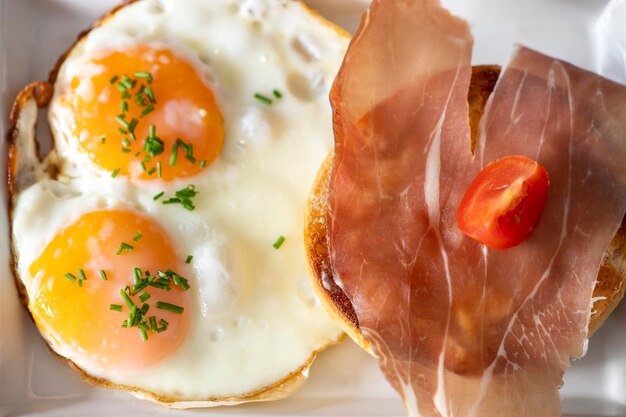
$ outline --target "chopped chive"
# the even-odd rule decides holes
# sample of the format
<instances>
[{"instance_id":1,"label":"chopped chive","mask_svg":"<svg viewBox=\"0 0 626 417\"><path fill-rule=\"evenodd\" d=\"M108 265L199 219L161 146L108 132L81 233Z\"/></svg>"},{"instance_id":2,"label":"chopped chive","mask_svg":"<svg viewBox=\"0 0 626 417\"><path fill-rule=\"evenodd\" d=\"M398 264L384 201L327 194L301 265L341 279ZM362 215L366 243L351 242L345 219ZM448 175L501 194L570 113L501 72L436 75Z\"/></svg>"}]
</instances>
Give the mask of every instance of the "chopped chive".
<instances>
[{"instance_id":1,"label":"chopped chive","mask_svg":"<svg viewBox=\"0 0 626 417\"><path fill-rule=\"evenodd\" d=\"M142 306L141 311L143 314L144 316L149 310L150 306L148 304L144 303Z\"/></svg>"},{"instance_id":2,"label":"chopped chive","mask_svg":"<svg viewBox=\"0 0 626 417\"><path fill-rule=\"evenodd\" d=\"M150 154L148 157L160 155L164 150L164 143L159 137L154 136L151 131L150 135L146 138L143 149Z\"/></svg>"},{"instance_id":3,"label":"chopped chive","mask_svg":"<svg viewBox=\"0 0 626 417\"><path fill-rule=\"evenodd\" d=\"M125 100L124 100L120 102L120 111L123 113L125 113L129 111L128 104L129 103Z\"/></svg>"},{"instance_id":4,"label":"chopped chive","mask_svg":"<svg viewBox=\"0 0 626 417\"><path fill-rule=\"evenodd\" d=\"M129 316L129 326L131 327L135 327L138 323L140 318L140 314L138 314L138 308L133 303Z\"/></svg>"},{"instance_id":5,"label":"chopped chive","mask_svg":"<svg viewBox=\"0 0 626 417\"><path fill-rule=\"evenodd\" d=\"M142 162L140 164L142 169L144 172L148 169L147 168L144 161L141 161Z\"/></svg>"},{"instance_id":6,"label":"chopped chive","mask_svg":"<svg viewBox=\"0 0 626 417\"><path fill-rule=\"evenodd\" d=\"M103 136L101 138L101 144L105 144L106 138L107 137Z\"/></svg>"},{"instance_id":7,"label":"chopped chive","mask_svg":"<svg viewBox=\"0 0 626 417\"><path fill-rule=\"evenodd\" d=\"M155 283L160 284L167 286L170 286L171 283L170 276L166 274L161 271L158 272L159 277L160 278L156 279Z\"/></svg>"},{"instance_id":8,"label":"chopped chive","mask_svg":"<svg viewBox=\"0 0 626 417\"><path fill-rule=\"evenodd\" d=\"M127 135L128 133L125 129L121 128L118 128L118 132L123 135Z\"/></svg>"},{"instance_id":9,"label":"chopped chive","mask_svg":"<svg viewBox=\"0 0 626 417\"><path fill-rule=\"evenodd\" d=\"M164 192L161 192L159 193L153 197L154 202L155 201L161 198L164 194Z\"/></svg>"},{"instance_id":10,"label":"chopped chive","mask_svg":"<svg viewBox=\"0 0 626 417\"><path fill-rule=\"evenodd\" d=\"M160 289L164 290L168 290L169 289L168 285L163 284L158 282L151 282L150 281L149 286Z\"/></svg>"},{"instance_id":11,"label":"chopped chive","mask_svg":"<svg viewBox=\"0 0 626 417\"><path fill-rule=\"evenodd\" d=\"M121 312L124 306L116 304L111 304L110 306L110 310L113 311Z\"/></svg>"},{"instance_id":12,"label":"chopped chive","mask_svg":"<svg viewBox=\"0 0 626 417\"><path fill-rule=\"evenodd\" d=\"M122 323L121 327L123 328L127 328L128 326L128 321L126 320L125 319Z\"/></svg>"},{"instance_id":13,"label":"chopped chive","mask_svg":"<svg viewBox=\"0 0 626 417\"><path fill-rule=\"evenodd\" d=\"M149 128L149 137L156 137L156 125L150 125Z\"/></svg>"},{"instance_id":14,"label":"chopped chive","mask_svg":"<svg viewBox=\"0 0 626 417\"><path fill-rule=\"evenodd\" d=\"M121 83L125 88L126 89L132 89L134 86L134 84L127 76L123 76L122 81L120 81L120 85Z\"/></svg>"},{"instance_id":15,"label":"chopped chive","mask_svg":"<svg viewBox=\"0 0 626 417\"><path fill-rule=\"evenodd\" d=\"M143 274L141 270L141 269L135 267L133 270L134 279L135 284L138 284Z\"/></svg>"},{"instance_id":16,"label":"chopped chive","mask_svg":"<svg viewBox=\"0 0 626 417\"><path fill-rule=\"evenodd\" d=\"M116 168L112 171L111 176L113 178L114 178L119 174L120 170L119 166L118 168Z\"/></svg>"},{"instance_id":17,"label":"chopped chive","mask_svg":"<svg viewBox=\"0 0 626 417\"><path fill-rule=\"evenodd\" d=\"M156 332L158 328L155 316L150 316L149 321L150 325L150 329L152 332Z\"/></svg>"},{"instance_id":18,"label":"chopped chive","mask_svg":"<svg viewBox=\"0 0 626 417\"><path fill-rule=\"evenodd\" d=\"M161 162L159 161L157 161L157 175L159 178L162 177L162 169Z\"/></svg>"},{"instance_id":19,"label":"chopped chive","mask_svg":"<svg viewBox=\"0 0 626 417\"><path fill-rule=\"evenodd\" d=\"M153 91L151 87L147 87L146 89L145 87L145 93L148 98L152 104L156 104L156 101L154 96Z\"/></svg>"},{"instance_id":20,"label":"chopped chive","mask_svg":"<svg viewBox=\"0 0 626 417\"><path fill-rule=\"evenodd\" d=\"M101 269L99 272L102 280L107 281L108 279L107 275L105 271Z\"/></svg>"},{"instance_id":21,"label":"chopped chive","mask_svg":"<svg viewBox=\"0 0 626 417\"><path fill-rule=\"evenodd\" d=\"M134 241L137 242L144 236L140 233L136 233L133 238Z\"/></svg>"},{"instance_id":22,"label":"chopped chive","mask_svg":"<svg viewBox=\"0 0 626 417\"><path fill-rule=\"evenodd\" d=\"M78 277L79 281L82 281L87 280L86 274L85 273L83 269L79 269L78 272Z\"/></svg>"},{"instance_id":23,"label":"chopped chive","mask_svg":"<svg viewBox=\"0 0 626 417\"><path fill-rule=\"evenodd\" d=\"M192 262L193 258L193 256L192 255L188 255L185 262L186 264L190 264Z\"/></svg>"},{"instance_id":24,"label":"chopped chive","mask_svg":"<svg viewBox=\"0 0 626 417\"><path fill-rule=\"evenodd\" d=\"M181 200L178 198L171 198L162 202L164 203L162 204L176 204L181 203Z\"/></svg>"},{"instance_id":25,"label":"chopped chive","mask_svg":"<svg viewBox=\"0 0 626 417\"><path fill-rule=\"evenodd\" d=\"M159 322L159 324L162 326L156 330L158 331L156 332L160 333L167 330L169 324L166 320L162 319Z\"/></svg>"},{"instance_id":26,"label":"chopped chive","mask_svg":"<svg viewBox=\"0 0 626 417\"><path fill-rule=\"evenodd\" d=\"M146 288L149 284L149 282L145 280L141 280L138 284L134 285L132 291L131 290L131 295L135 295L137 294Z\"/></svg>"},{"instance_id":27,"label":"chopped chive","mask_svg":"<svg viewBox=\"0 0 626 417\"><path fill-rule=\"evenodd\" d=\"M282 98L282 94L279 90L275 89L274 88L273 93L274 97L278 99Z\"/></svg>"},{"instance_id":28,"label":"chopped chive","mask_svg":"<svg viewBox=\"0 0 626 417\"><path fill-rule=\"evenodd\" d=\"M127 87L121 82L119 82L115 84L117 89L122 92L127 92Z\"/></svg>"},{"instance_id":29,"label":"chopped chive","mask_svg":"<svg viewBox=\"0 0 626 417\"><path fill-rule=\"evenodd\" d=\"M200 167L203 168L205 168L207 163L206 160L202 160L200 163Z\"/></svg>"},{"instance_id":30,"label":"chopped chive","mask_svg":"<svg viewBox=\"0 0 626 417\"><path fill-rule=\"evenodd\" d=\"M145 303L147 300L151 298L151 296L147 291L143 293L139 296L140 301L143 303Z\"/></svg>"},{"instance_id":31,"label":"chopped chive","mask_svg":"<svg viewBox=\"0 0 626 417\"><path fill-rule=\"evenodd\" d=\"M65 275L64 273L64 277L70 281L72 283L76 281L76 276L70 273L66 273Z\"/></svg>"},{"instance_id":32,"label":"chopped chive","mask_svg":"<svg viewBox=\"0 0 626 417\"><path fill-rule=\"evenodd\" d=\"M140 153L138 150L135 154L136 158L137 157L141 154Z\"/></svg>"},{"instance_id":33,"label":"chopped chive","mask_svg":"<svg viewBox=\"0 0 626 417\"><path fill-rule=\"evenodd\" d=\"M130 126L128 122L125 120L124 119L124 115L117 115L115 118L116 121L127 130L128 130Z\"/></svg>"},{"instance_id":34,"label":"chopped chive","mask_svg":"<svg viewBox=\"0 0 626 417\"><path fill-rule=\"evenodd\" d=\"M124 242L122 242L119 247L116 253L116 255L120 255L123 251L131 251L135 248L133 246L128 244Z\"/></svg>"},{"instance_id":35,"label":"chopped chive","mask_svg":"<svg viewBox=\"0 0 626 417\"><path fill-rule=\"evenodd\" d=\"M109 84L115 84L119 79L120 78L116 75L112 77L109 82L111 83Z\"/></svg>"},{"instance_id":36,"label":"chopped chive","mask_svg":"<svg viewBox=\"0 0 626 417\"><path fill-rule=\"evenodd\" d=\"M122 147L121 150L122 152L127 154L132 152L131 149L124 147Z\"/></svg>"},{"instance_id":37,"label":"chopped chive","mask_svg":"<svg viewBox=\"0 0 626 417\"><path fill-rule=\"evenodd\" d=\"M154 174L156 170L157 169L153 167L149 170L148 170L147 174L150 176Z\"/></svg>"},{"instance_id":38,"label":"chopped chive","mask_svg":"<svg viewBox=\"0 0 626 417\"><path fill-rule=\"evenodd\" d=\"M134 307L136 308L135 304L126 292L124 289L120 290L120 294L123 300L128 307L132 309Z\"/></svg>"},{"instance_id":39,"label":"chopped chive","mask_svg":"<svg viewBox=\"0 0 626 417\"><path fill-rule=\"evenodd\" d=\"M152 77L150 73L146 72L136 72L134 75L135 78L144 79L146 79L148 83L151 83L152 81Z\"/></svg>"},{"instance_id":40,"label":"chopped chive","mask_svg":"<svg viewBox=\"0 0 626 417\"><path fill-rule=\"evenodd\" d=\"M188 144L186 148L186 159L188 160L194 164L196 163L196 159L193 155L193 146L192 144Z\"/></svg>"},{"instance_id":41,"label":"chopped chive","mask_svg":"<svg viewBox=\"0 0 626 417\"><path fill-rule=\"evenodd\" d=\"M269 98L259 93L254 94L254 98L263 103L267 105L271 105L272 104L272 100Z\"/></svg>"},{"instance_id":42,"label":"chopped chive","mask_svg":"<svg viewBox=\"0 0 626 417\"><path fill-rule=\"evenodd\" d=\"M177 314L181 314L184 312L184 308L179 306L164 302L158 301L157 301L155 305L156 308L176 313Z\"/></svg>"},{"instance_id":43,"label":"chopped chive","mask_svg":"<svg viewBox=\"0 0 626 417\"><path fill-rule=\"evenodd\" d=\"M146 107L148 104L145 99L143 95L145 88L143 85L135 95L135 104L141 107Z\"/></svg>"},{"instance_id":44,"label":"chopped chive","mask_svg":"<svg viewBox=\"0 0 626 417\"><path fill-rule=\"evenodd\" d=\"M132 96L131 95L128 91L124 90L122 93L121 98L124 99L128 99Z\"/></svg>"},{"instance_id":45,"label":"chopped chive","mask_svg":"<svg viewBox=\"0 0 626 417\"><path fill-rule=\"evenodd\" d=\"M163 201L163 204L180 204L186 209L190 211L194 211L195 207L191 199L199 193L195 189L195 185L190 185L182 189L175 192L176 197L170 198L167 200Z\"/></svg>"},{"instance_id":46,"label":"chopped chive","mask_svg":"<svg viewBox=\"0 0 626 417\"><path fill-rule=\"evenodd\" d=\"M150 105L150 106L144 108L141 113L141 117L145 117L146 116L150 113L155 110L154 106Z\"/></svg>"},{"instance_id":47,"label":"chopped chive","mask_svg":"<svg viewBox=\"0 0 626 417\"><path fill-rule=\"evenodd\" d=\"M176 143L172 145L172 147L169 164L170 166L174 166L176 165L178 149L178 144Z\"/></svg>"},{"instance_id":48,"label":"chopped chive","mask_svg":"<svg viewBox=\"0 0 626 417\"><path fill-rule=\"evenodd\" d=\"M127 147L131 145L131 142L126 138L124 138L122 142L125 147Z\"/></svg>"},{"instance_id":49,"label":"chopped chive","mask_svg":"<svg viewBox=\"0 0 626 417\"><path fill-rule=\"evenodd\" d=\"M78 287L82 287L83 283L83 281L79 279L78 282Z\"/></svg>"},{"instance_id":50,"label":"chopped chive","mask_svg":"<svg viewBox=\"0 0 626 417\"><path fill-rule=\"evenodd\" d=\"M136 127L138 123L138 119L134 118L128 123L128 129L131 134L133 134Z\"/></svg>"},{"instance_id":51,"label":"chopped chive","mask_svg":"<svg viewBox=\"0 0 626 417\"><path fill-rule=\"evenodd\" d=\"M282 236L279 236L273 245L274 248L278 250L282 245L285 241L285 237L281 235Z\"/></svg>"},{"instance_id":52,"label":"chopped chive","mask_svg":"<svg viewBox=\"0 0 626 417\"><path fill-rule=\"evenodd\" d=\"M147 330L141 329L140 330L142 342L143 340L144 342L148 340L148 335L146 331Z\"/></svg>"}]
</instances>

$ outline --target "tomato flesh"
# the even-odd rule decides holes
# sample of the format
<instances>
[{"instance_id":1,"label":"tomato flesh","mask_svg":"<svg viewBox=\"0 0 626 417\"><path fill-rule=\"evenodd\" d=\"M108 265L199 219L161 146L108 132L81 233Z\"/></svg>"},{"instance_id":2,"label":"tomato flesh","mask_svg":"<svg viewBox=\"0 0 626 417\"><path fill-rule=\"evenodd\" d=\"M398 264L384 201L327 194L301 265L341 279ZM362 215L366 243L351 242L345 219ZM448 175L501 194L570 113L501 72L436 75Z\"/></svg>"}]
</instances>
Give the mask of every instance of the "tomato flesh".
<instances>
[{"instance_id":1,"label":"tomato flesh","mask_svg":"<svg viewBox=\"0 0 626 417\"><path fill-rule=\"evenodd\" d=\"M510 155L497 160L486 166L476 177L468 188L457 210L457 224L464 234L491 248L498 249L506 249L518 245L531 233L538 221L544 208L548 196L549 178L546 169L536 161L522 155Z\"/></svg>"}]
</instances>

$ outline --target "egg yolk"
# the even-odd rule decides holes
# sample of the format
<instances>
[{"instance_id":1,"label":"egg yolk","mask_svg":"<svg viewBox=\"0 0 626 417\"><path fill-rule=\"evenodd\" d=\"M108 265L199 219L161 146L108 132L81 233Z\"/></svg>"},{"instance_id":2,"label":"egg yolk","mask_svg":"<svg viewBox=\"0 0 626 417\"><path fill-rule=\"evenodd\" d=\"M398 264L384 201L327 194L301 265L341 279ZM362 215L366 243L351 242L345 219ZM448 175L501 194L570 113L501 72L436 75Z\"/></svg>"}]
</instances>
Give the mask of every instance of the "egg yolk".
<instances>
[{"instance_id":1,"label":"egg yolk","mask_svg":"<svg viewBox=\"0 0 626 417\"><path fill-rule=\"evenodd\" d=\"M196 175L220 154L224 140L223 119L212 91L195 65L168 49L155 49L146 45L140 45L131 48L112 52L90 59L79 68L61 99L61 103L68 108L71 116L72 138L96 165L111 172L113 176L121 175L139 179L160 179L168 181Z\"/></svg>"},{"instance_id":2,"label":"egg yolk","mask_svg":"<svg viewBox=\"0 0 626 417\"><path fill-rule=\"evenodd\" d=\"M63 349L71 349L80 361L93 367L129 371L149 367L172 355L184 339L189 327L191 312L191 293L172 283L169 290L150 285L132 295L126 287L136 288L136 268L140 269L143 276L147 273L158 277L158 271L173 271L184 278L184 263L177 258L171 241L159 225L149 218L131 211L102 210L87 213L74 223L59 232L30 267L34 285L30 295L30 310L42 333ZM136 308L147 308L144 316L147 329L143 335L139 327L123 327L124 321L129 319L131 309L119 291L125 291ZM167 303L169 309L163 309L163 303ZM170 306L180 307L173 312Z\"/></svg>"}]
</instances>

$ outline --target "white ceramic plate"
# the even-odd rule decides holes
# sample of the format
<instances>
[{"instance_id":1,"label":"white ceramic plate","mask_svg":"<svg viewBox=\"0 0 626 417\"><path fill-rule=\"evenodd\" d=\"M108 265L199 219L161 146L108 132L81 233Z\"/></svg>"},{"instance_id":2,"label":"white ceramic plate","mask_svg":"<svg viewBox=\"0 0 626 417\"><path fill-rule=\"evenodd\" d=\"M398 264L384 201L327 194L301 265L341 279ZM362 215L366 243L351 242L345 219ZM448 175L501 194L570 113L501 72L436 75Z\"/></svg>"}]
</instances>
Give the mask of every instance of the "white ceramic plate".
<instances>
[{"instance_id":1,"label":"white ceramic plate","mask_svg":"<svg viewBox=\"0 0 626 417\"><path fill-rule=\"evenodd\" d=\"M0 137L0 270L0 416L131 416L136 417L180 414L199 415L268 416L404 416L401 402L379 373L375 361L349 342L322 353L311 370L310 379L296 395L284 401L209 410L171 411L136 399L127 394L88 386L63 363L55 359L48 351L25 312L18 304L12 277L8 265L8 239L5 194L5 145L3 133ZM626 35L608 26L611 19L604 19L598 28L598 17L607 5L607 0L444 0L444 4L471 22L476 40L474 59L476 63L504 63L513 43L519 42L593 70L598 66L598 39L608 39L626 50ZM31 80L45 79L60 54L90 22L116 4L116 0L0 0L0 115L0 132L5 132L8 112L17 92ZM607 323L591 340L587 356L568 371L563 392L565 413L569 416L626 416L626 303L615 312ZM326 16L350 30L355 29L368 0L309 0L310 4ZM626 78L619 53L611 71ZM626 9L625 0L613 0L614 6ZM39 128L42 135L46 135L46 125ZM618 30L624 20L615 19Z\"/></svg>"}]
</instances>

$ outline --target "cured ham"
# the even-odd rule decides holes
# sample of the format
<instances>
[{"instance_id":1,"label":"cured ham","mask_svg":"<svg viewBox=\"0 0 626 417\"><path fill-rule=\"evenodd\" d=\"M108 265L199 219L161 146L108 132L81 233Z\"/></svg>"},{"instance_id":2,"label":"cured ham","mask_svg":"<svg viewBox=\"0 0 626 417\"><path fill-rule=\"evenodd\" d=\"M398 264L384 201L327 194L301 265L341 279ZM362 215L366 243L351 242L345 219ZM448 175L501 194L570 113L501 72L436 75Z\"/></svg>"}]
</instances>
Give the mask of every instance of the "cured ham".
<instances>
[{"instance_id":1,"label":"cured ham","mask_svg":"<svg viewBox=\"0 0 626 417\"><path fill-rule=\"evenodd\" d=\"M594 284L605 252L626 211L626 171L622 167L626 157L626 87L537 52L519 46L503 71L486 109L475 153L471 154L467 96L470 79L472 38L467 24L441 8L437 0L374 0L353 40L332 91L336 148L329 193L328 239L333 277L352 303L363 335L369 340L387 378L403 398L410 416L545 416L561 416L558 389L571 358L581 357L585 351ZM513 154L529 156L548 170L551 184L546 207L534 231L520 246L506 250L491 250L463 235L456 225L455 212L470 182L485 165L500 157Z\"/></svg>"}]
</instances>

